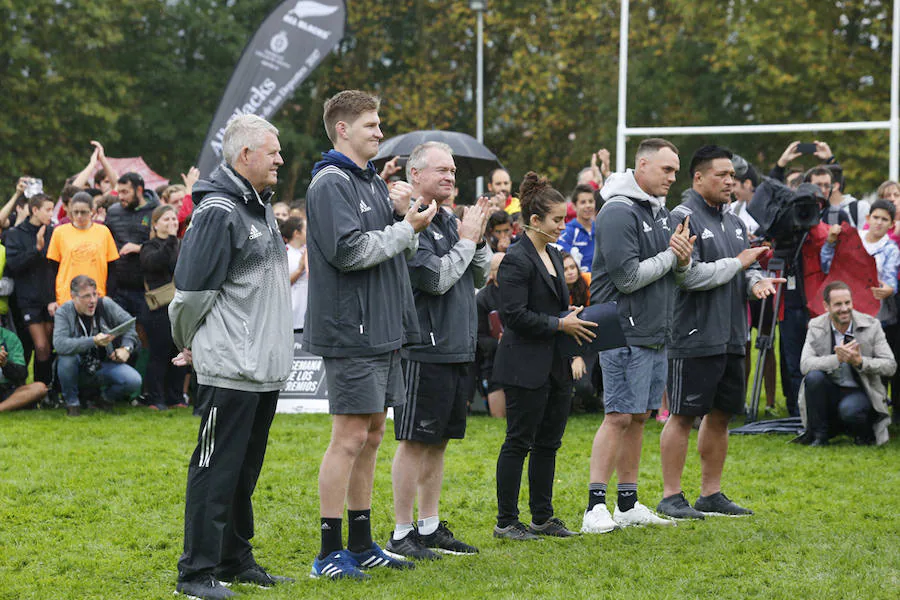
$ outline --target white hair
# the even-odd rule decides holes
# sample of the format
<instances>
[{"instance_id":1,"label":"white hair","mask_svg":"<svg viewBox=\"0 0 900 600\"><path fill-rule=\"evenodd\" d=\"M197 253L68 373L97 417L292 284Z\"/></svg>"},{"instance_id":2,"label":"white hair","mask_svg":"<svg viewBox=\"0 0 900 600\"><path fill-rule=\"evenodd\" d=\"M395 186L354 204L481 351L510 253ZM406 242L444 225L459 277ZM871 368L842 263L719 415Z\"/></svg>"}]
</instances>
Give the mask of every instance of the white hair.
<instances>
[{"instance_id":1,"label":"white hair","mask_svg":"<svg viewBox=\"0 0 900 600\"><path fill-rule=\"evenodd\" d=\"M435 141L429 141L416 146L410 154L406 166L406 173L407 181L411 183L411 173L412 169L420 171L427 167L426 157L428 150L435 149L443 151L452 156L453 154L452 148L446 143Z\"/></svg>"},{"instance_id":2,"label":"white hair","mask_svg":"<svg viewBox=\"0 0 900 600\"><path fill-rule=\"evenodd\" d=\"M277 136L279 132L277 128L263 118L253 114L242 114L234 117L228 121L225 130L222 144L224 160L230 165L234 165L243 148L247 148L252 151L264 142L265 134L272 133Z\"/></svg>"}]
</instances>

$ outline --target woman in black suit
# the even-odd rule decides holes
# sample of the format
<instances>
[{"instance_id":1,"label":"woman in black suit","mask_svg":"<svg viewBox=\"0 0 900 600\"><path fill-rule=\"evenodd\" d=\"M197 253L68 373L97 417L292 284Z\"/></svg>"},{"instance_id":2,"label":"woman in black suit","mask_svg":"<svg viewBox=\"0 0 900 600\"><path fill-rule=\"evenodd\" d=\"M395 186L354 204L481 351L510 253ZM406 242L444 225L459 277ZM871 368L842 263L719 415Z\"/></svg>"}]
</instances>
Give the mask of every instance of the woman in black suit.
<instances>
[{"instance_id":1,"label":"woman in black suit","mask_svg":"<svg viewBox=\"0 0 900 600\"><path fill-rule=\"evenodd\" d=\"M559 250L547 244L555 242L565 227L566 202L562 195L534 172L528 172L520 187L519 194L526 231L518 243L511 246L500 266L498 277L500 284L500 311L505 327L495 360L494 380L506 390L507 422L506 438L499 455L497 467L498 516L494 537L517 540L534 540L539 535L566 537L576 534L566 528L561 520L553 516L552 494L556 454L562 439L570 409L572 383L569 362L559 351L558 335L567 334L586 342L595 335L590 328L597 325L578 319L579 307L564 318L557 316L569 307L569 293L564 276L563 262ZM527 528L518 518L518 498L525 456L530 452L529 470L531 525Z\"/></svg>"}]
</instances>

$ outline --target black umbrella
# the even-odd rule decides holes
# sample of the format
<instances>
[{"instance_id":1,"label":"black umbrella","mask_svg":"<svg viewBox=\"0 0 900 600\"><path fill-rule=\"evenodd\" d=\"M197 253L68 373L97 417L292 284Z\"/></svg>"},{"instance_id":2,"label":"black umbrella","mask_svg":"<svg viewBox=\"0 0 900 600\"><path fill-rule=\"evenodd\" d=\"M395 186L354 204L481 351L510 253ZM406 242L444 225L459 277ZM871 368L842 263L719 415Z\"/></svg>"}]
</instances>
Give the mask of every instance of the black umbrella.
<instances>
[{"instance_id":1,"label":"black umbrella","mask_svg":"<svg viewBox=\"0 0 900 600\"><path fill-rule=\"evenodd\" d=\"M422 130L404 134L388 139L380 144L379 152L373 160L379 169L389 160L395 156L408 157L414 148L420 144L431 141L442 142L448 145L452 150L455 162L458 169L466 171L474 176L485 176L492 168L503 167L496 155L470 135L461 132L432 130Z\"/></svg>"}]
</instances>

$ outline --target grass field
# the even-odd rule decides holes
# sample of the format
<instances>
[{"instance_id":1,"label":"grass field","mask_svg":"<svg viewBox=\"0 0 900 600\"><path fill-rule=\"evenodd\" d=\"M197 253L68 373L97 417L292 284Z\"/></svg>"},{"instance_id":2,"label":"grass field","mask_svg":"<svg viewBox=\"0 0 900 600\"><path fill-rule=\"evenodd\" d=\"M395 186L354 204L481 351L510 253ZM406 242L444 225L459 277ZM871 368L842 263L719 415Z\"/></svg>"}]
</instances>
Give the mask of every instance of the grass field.
<instances>
[{"instance_id":1,"label":"grass field","mask_svg":"<svg viewBox=\"0 0 900 600\"><path fill-rule=\"evenodd\" d=\"M787 436L733 436L726 471L726 492L758 513L745 519L712 519L671 528L624 530L605 535L522 544L496 542L490 535L495 513L494 470L504 424L484 417L471 417L467 440L450 445L441 513L459 537L481 548L478 557L449 557L407 573L377 572L369 583L312 581L306 577L318 543L317 471L331 426L325 415L278 415L273 426L267 460L255 497L257 532L254 541L258 560L275 573L293 575L298 582L275 590L240 589L247 598L707 598L900 598L900 443L896 440L881 448L858 448L847 442L819 450L787 444ZM181 546L185 470L199 423L187 409L158 414L130 407L118 415L93 414L70 420L60 411L29 411L2 415L0 443L0 599L171 598ZM601 419L597 414L572 417L558 459L555 507L558 515L574 528L579 527L587 493L587 470L591 439ZM390 463L396 444L389 435L379 455L373 515L376 538L384 545L391 529ZM639 494L643 503L654 507L661 494L658 442L661 426L653 421L646 433ZM693 438L684 481L689 499L697 494L700 473ZM523 521L529 518L523 487Z\"/></svg>"}]
</instances>

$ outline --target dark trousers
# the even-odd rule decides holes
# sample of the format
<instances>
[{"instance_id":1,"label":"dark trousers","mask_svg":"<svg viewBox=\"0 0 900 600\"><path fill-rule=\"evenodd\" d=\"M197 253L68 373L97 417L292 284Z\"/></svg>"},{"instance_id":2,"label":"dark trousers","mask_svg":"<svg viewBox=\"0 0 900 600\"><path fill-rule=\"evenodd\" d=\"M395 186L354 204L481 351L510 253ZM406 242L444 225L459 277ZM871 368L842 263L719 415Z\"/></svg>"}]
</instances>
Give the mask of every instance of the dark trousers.
<instances>
[{"instance_id":1,"label":"dark trousers","mask_svg":"<svg viewBox=\"0 0 900 600\"><path fill-rule=\"evenodd\" d=\"M892 406L892 422L896 423L900 422L900 395L900 368L892 376L883 378L885 385L890 387L889 399ZM900 357L900 323L895 323L883 328L888 343L895 357Z\"/></svg>"},{"instance_id":2,"label":"dark trousers","mask_svg":"<svg viewBox=\"0 0 900 600\"><path fill-rule=\"evenodd\" d=\"M556 455L561 443L571 406L571 381L561 382L552 376L542 387L533 390L512 386L505 386L507 414L507 425L506 438L501 448L497 464L498 526L504 527L517 521L519 516L518 503L522 472L526 455L530 454L528 474L530 495L529 504L533 523L541 524L554 515L552 500Z\"/></svg>"},{"instance_id":3,"label":"dark trousers","mask_svg":"<svg viewBox=\"0 0 900 600\"><path fill-rule=\"evenodd\" d=\"M786 391L786 405L790 416L799 416L798 401L799 389L804 377L800 369L800 359L807 332L808 314L805 307L793 308L785 306L784 311L784 319L779 323L780 333L780 354L785 364L790 385Z\"/></svg>"},{"instance_id":4,"label":"dark trousers","mask_svg":"<svg viewBox=\"0 0 900 600\"><path fill-rule=\"evenodd\" d=\"M821 371L811 371L805 377L805 393L808 428L814 438L824 440L844 432L865 440L873 440L874 410L863 388L841 387L834 383L828 375Z\"/></svg>"},{"instance_id":5,"label":"dark trousers","mask_svg":"<svg viewBox=\"0 0 900 600\"><path fill-rule=\"evenodd\" d=\"M185 376L189 371L189 367L177 367L170 362L178 353L173 341L167 307L151 311L145 307L144 314L144 327L148 338L149 354L145 379L145 389L149 397L150 404L159 405L173 405L183 401L183 389Z\"/></svg>"},{"instance_id":6,"label":"dark trousers","mask_svg":"<svg viewBox=\"0 0 900 600\"><path fill-rule=\"evenodd\" d=\"M269 431L274 415L279 391L255 393L200 385L199 396L205 408L201 420L197 446L190 460L186 495L184 551L178 562L179 581L189 580L208 574L236 573L254 564L250 540L255 532L251 499L264 459Z\"/></svg>"}]
</instances>

